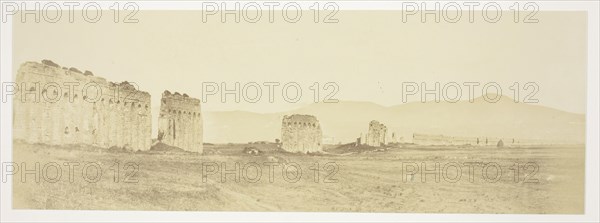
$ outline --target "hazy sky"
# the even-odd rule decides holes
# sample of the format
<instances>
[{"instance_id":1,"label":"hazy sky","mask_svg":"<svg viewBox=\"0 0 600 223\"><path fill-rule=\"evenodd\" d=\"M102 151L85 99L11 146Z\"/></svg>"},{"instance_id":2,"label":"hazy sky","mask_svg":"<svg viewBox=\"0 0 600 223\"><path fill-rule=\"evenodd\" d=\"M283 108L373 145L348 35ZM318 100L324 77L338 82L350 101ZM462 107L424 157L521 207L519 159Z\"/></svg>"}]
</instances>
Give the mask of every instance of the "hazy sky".
<instances>
[{"instance_id":1,"label":"hazy sky","mask_svg":"<svg viewBox=\"0 0 600 223\"><path fill-rule=\"evenodd\" d=\"M535 97L543 105L571 112L585 113L587 48L586 14L582 12L541 12L536 15L540 22L536 24L513 23L510 18L494 24L484 22L451 24L445 23L421 23L416 20L404 24L398 11L345 11L338 13L339 24L314 23L308 18L294 24L278 21L271 24L264 19L255 24L230 22L223 24L215 18L204 24L198 11L146 11L138 13L139 24L115 24L109 18L93 24L80 21L72 24L65 22L53 24L45 23L14 23L14 72L22 62L49 59L63 66L88 70L111 81L125 81L136 82L142 90L150 92L154 109L158 107L161 93L166 89L185 93L200 99L202 82L225 82L231 90L237 81L243 85L249 82L278 82L283 85L288 82L298 82L303 89L302 101L295 103L286 103L281 95L282 86L275 88L275 103L268 103L268 87L263 87L263 97L259 103L235 103L232 96L228 96L228 103L221 103L219 95L208 97L208 103L203 104L203 110L243 110L259 112L273 112L289 110L311 102L314 94L309 89L313 82L335 82L340 88L334 98L342 100L369 101L384 105L401 105L401 82L439 82L443 84L450 82L498 82L503 88L503 95L512 96L508 88L514 83L536 82L540 88ZM321 99L330 91L321 90ZM419 96L412 96L409 101L419 100ZM521 98L530 91L521 90ZM481 88L476 88L476 94L481 95Z\"/></svg>"}]
</instances>

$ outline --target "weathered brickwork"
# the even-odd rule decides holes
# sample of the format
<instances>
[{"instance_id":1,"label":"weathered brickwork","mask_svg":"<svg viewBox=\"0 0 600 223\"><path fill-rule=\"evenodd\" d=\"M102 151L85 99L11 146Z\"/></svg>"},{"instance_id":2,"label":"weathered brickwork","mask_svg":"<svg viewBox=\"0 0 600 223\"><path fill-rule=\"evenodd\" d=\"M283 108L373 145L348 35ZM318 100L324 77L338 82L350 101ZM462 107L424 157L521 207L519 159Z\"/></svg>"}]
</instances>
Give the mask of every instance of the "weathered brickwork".
<instances>
[{"instance_id":1,"label":"weathered brickwork","mask_svg":"<svg viewBox=\"0 0 600 223\"><path fill-rule=\"evenodd\" d=\"M166 90L162 95L159 119L159 124L158 139L163 143L181 148L187 151L202 153L203 151L203 127L200 104L200 99L192 98L185 94L176 93L172 93Z\"/></svg>"},{"instance_id":2,"label":"weathered brickwork","mask_svg":"<svg viewBox=\"0 0 600 223\"><path fill-rule=\"evenodd\" d=\"M284 116L282 122L281 148L286 151L293 152L310 153L322 151L322 132L320 124L316 117L309 115L301 115L295 114L288 116Z\"/></svg>"},{"instance_id":3,"label":"weathered brickwork","mask_svg":"<svg viewBox=\"0 0 600 223\"><path fill-rule=\"evenodd\" d=\"M368 132L366 136L365 144L371 146L378 147L386 144L386 140L387 128L384 124L382 124L377 121L374 120L370 122Z\"/></svg>"},{"instance_id":4,"label":"weathered brickwork","mask_svg":"<svg viewBox=\"0 0 600 223\"><path fill-rule=\"evenodd\" d=\"M30 143L41 143L54 145L73 144L81 144L94 145L107 148L115 146L125 148L129 150L148 150L151 145L151 127L150 94L136 89L135 85L127 82L118 83L108 82L103 78L95 76L89 71L82 72L75 68L61 67L51 61L46 60L41 63L33 62L26 62L19 68L16 78L19 90L14 96L13 135L14 139L24 140Z\"/></svg>"}]
</instances>

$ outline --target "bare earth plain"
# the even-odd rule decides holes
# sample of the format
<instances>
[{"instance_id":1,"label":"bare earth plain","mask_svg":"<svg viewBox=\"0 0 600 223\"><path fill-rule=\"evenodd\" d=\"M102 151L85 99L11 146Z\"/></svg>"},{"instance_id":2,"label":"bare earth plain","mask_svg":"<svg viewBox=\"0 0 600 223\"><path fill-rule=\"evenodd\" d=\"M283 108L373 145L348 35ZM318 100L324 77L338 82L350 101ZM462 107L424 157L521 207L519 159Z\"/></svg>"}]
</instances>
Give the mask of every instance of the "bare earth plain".
<instances>
[{"instance_id":1,"label":"bare earth plain","mask_svg":"<svg viewBox=\"0 0 600 223\"><path fill-rule=\"evenodd\" d=\"M575 214L584 212L584 145L521 147L517 148L397 145L378 148L346 145L327 145L323 154L304 155L283 152L273 143L249 144L205 145L204 155L189 153L170 148L154 149L144 152L128 152L117 149L106 149L89 146L52 146L15 141L13 147L13 160L20 168L30 170L17 172L13 177L13 208L18 209L188 211L270 211L448 213ZM255 147L260 153L251 155L242 151L247 147ZM421 167L422 163L429 172L423 177ZM407 174L415 168L421 169L414 175ZM515 164L520 164L519 173L515 174ZM234 175L237 162L240 173ZM35 163L40 163L39 170L35 171ZM487 165L487 178L482 172ZM461 166L460 178L456 166ZM503 169L499 176L496 167ZM437 164L438 174L433 173ZM72 171L66 163L72 163ZM287 166L287 172L283 172L283 166ZM101 177L96 170L101 170Z\"/></svg>"}]
</instances>

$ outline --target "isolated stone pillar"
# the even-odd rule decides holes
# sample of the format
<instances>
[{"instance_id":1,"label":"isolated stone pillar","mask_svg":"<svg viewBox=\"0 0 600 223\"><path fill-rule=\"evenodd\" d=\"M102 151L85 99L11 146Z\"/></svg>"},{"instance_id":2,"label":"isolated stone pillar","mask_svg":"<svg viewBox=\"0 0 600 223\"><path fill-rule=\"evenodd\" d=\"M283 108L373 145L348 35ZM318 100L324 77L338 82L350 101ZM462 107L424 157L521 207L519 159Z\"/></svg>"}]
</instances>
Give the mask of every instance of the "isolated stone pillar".
<instances>
[{"instance_id":1,"label":"isolated stone pillar","mask_svg":"<svg viewBox=\"0 0 600 223\"><path fill-rule=\"evenodd\" d=\"M386 144L386 141L387 127L383 124L375 120L374 120L370 122L369 126L369 130L366 137L366 144L370 146L378 147Z\"/></svg>"},{"instance_id":2,"label":"isolated stone pillar","mask_svg":"<svg viewBox=\"0 0 600 223\"><path fill-rule=\"evenodd\" d=\"M282 121L281 140L281 148L289 152L294 152L309 153L322 151L322 130L319 122L315 116L294 114L289 116L284 116Z\"/></svg>"},{"instance_id":3,"label":"isolated stone pillar","mask_svg":"<svg viewBox=\"0 0 600 223\"><path fill-rule=\"evenodd\" d=\"M192 98L185 94L181 94L177 92L173 93L165 91L162 95L159 118L158 138L161 142L169 145L178 147L187 151L202 153L203 151L203 134L201 114L200 99ZM199 117L195 119L190 118L194 113Z\"/></svg>"}]
</instances>

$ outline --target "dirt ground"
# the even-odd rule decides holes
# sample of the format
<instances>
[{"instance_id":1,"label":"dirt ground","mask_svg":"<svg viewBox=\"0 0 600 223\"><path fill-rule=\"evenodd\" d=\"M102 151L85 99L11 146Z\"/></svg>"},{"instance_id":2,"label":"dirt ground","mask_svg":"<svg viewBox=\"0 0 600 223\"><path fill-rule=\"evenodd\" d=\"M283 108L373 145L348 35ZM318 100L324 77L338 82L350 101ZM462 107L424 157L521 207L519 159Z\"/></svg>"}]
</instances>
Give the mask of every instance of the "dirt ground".
<instances>
[{"instance_id":1,"label":"dirt ground","mask_svg":"<svg viewBox=\"0 0 600 223\"><path fill-rule=\"evenodd\" d=\"M13 209L108 210L224 211L276 211L441 213L581 214L584 210L584 145L514 148L398 145L377 148L357 147L350 145L328 146L323 154L292 154L280 151L274 143L246 144L206 145L202 155L167 149L158 149L147 152L128 152L116 149L110 150L87 146L62 147L14 142ZM245 147L255 147L249 151L260 151L256 154L243 153Z\"/></svg>"}]
</instances>

